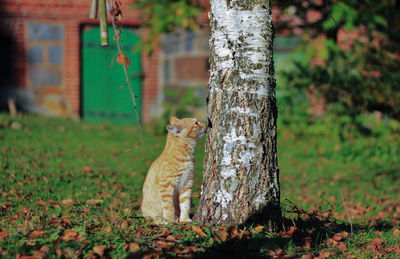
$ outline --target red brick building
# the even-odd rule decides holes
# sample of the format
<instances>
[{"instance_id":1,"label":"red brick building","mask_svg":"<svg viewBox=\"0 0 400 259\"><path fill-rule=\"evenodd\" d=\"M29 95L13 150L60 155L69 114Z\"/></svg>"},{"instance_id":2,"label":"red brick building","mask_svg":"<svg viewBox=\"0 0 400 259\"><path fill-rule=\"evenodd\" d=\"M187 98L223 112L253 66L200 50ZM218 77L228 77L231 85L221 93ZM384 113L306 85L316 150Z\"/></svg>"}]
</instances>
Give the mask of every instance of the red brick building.
<instances>
[{"instance_id":1,"label":"red brick building","mask_svg":"<svg viewBox=\"0 0 400 259\"><path fill-rule=\"evenodd\" d=\"M93 26L98 21L88 20L90 0L2 0L0 7L0 103L4 106L7 98L14 97L18 106L26 110L59 116L69 116L78 117L82 115L83 67L82 53L83 49L82 38L87 27ZM142 120L146 122L156 115L161 99L161 89L159 79L159 54L157 50L151 57L144 55L140 55L141 112ZM137 29L140 24L138 13L129 8L131 0L123 0L123 25L132 30Z\"/></svg>"},{"instance_id":2,"label":"red brick building","mask_svg":"<svg viewBox=\"0 0 400 259\"><path fill-rule=\"evenodd\" d=\"M130 95L127 91L122 70L117 63L113 61L118 52L110 34L110 47L104 48L100 47L100 38L96 28L98 21L89 19L90 0L2 0L0 7L0 108L7 108L8 98L15 98L18 108L36 113L63 116L82 117L91 116L96 119L98 115L108 118L115 118L119 116L122 120L127 112L134 117ZM208 78L208 44L209 32L205 30L196 32L178 31L163 36L160 47L150 57L144 54L132 54L132 47L140 36L137 30L141 23L139 13L130 8L131 0L122 0L123 19L122 37L130 36L123 41L125 47L124 52L130 55L131 64L127 71L131 78L135 94L139 96L137 100L142 121L146 122L161 115L163 104L171 100L164 100L164 90L177 91L194 87L198 89L198 97L205 103ZM274 51L278 78L280 67L288 67L284 62L300 39L294 39L290 36L279 36L275 38ZM194 110L194 116L204 120L204 109ZM284 17L276 9L273 13L283 19ZM106 109L106 104L113 108Z\"/></svg>"}]
</instances>

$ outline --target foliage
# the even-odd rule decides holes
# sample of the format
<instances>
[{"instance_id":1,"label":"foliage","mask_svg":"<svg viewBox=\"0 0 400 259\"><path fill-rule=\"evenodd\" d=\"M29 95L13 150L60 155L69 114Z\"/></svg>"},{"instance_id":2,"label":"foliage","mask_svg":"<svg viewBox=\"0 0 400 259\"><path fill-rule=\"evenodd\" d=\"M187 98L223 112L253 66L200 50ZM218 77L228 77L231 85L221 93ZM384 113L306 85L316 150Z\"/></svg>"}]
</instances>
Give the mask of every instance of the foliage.
<instances>
[{"instance_id":1,"label":"foliage","mask_svg":"<svg viewBox=\"0 0 400 259\"><path fill-rule=\"evenodd\" d=\"M395 59L388 55L383 50L364 43L355 43L351 51L345 51L341 50L330 40L326 39L324 49L313 49L310 45L306 46L306 50L302 54L302 58L294 61L295 68L286 74L287 80L291 86L300 88L306 91L310 91L310 87L314 87L324 100L331 105L329 106L330 110L339 115L348 115L354 118L360 113L379 111L392 117L400 120L400 89L399 85L400 77L398 70L400 64L399 60ZM311 52L320 51L319 56L327 55L324 58L324 65L311 65L313 59L307 59L307 50L311 50Z\"/></svg>"},{"instance_id":2,"label":"foliage","mask_svg":"<svg viewBox=\"0 0 400 259\"><path fill-rule=\"evenodd\" d=\"M304 17L306 12L314 8L322 13L321 19L311 24L305 22L301 25L305 32L304 37L306 41L296 52L293 59L294 65L293 69L285 73L289 85L308 91L315 89L314 93L329 104L329 109L339 115L347 115L354 119L359 113L379 111L400 121L400 88L398 83L400 78L398 71L400 67L400 21L397 16L400 6L394 1L388 1L376 2L347 0L349 1L323 1L324 5L316 5L299 8L297 15ZM295 3L288 3L289 6L297 5L305 1L295 1Z\"/></svg>"},{"instance_id":3,"label":"foliage","mask_svg":"<svg viewBox=\"0 0 400 259\"><path fill-rule=\"evenodd\" d=\"M400 228L399 177L400 163L397 155L400 151L400 124L392 120L378 120L372 116L363 116L357 119L372 131L369 136L361 135L355 131L348 130L343 140L336 134L340 130L334 118L326 117L311 122L300 118L279 118L280 130L278 137L282 200L287 229L277 234L268 233L263 225L223 226L198 226L190 224L172 224L164 226L154 226L140 217L138 201L147 169L162 150L165 136L143 135L143 146L134 128L107 124L92 124L64 119L44 118L26 114L16 119L0 113L0 257L8 258L35 254L35 258L76 257L102 257L123 258L129 255L139 257L145 256L166 257L178 256L219 257L227 256L280 257L322 256L368 258L376 255L394 258L399 255ZM204 146L204 137L196 153L196 173L194 196L194 204L198 202ZM354 233L352 237L345 207L347 207L354 226ZM291 115L298 116L299 110Z\"/></svg>"},{"instance_id":4,"label":"foliage","mask_svg":"<svg viewBox=\"0 0 400 259\"><path fill-rule=\"evenodd\" d=\"M191 30L198 28L199 24L196 20L201 13L201 6L199 2L190 0L136 0L132 7L143 12L141 18L144 22L142 27L146 29L146 37L142 45L142 49L149 52L153 51L156 46L159 42L161 34L172 32L177 28L181 28Z\"/></svg>"}]
</instances>

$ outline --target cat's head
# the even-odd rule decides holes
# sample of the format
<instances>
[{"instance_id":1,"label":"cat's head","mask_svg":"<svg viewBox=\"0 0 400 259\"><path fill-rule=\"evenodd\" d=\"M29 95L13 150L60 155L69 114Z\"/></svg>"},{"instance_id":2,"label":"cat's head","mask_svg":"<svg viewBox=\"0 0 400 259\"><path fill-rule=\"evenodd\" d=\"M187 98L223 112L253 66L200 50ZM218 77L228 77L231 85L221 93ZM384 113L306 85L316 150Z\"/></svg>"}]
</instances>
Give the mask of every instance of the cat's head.
<instances>
[{"instance_id":1,"label":"cat's head","mask_svg":"<svg viewBox=\"0 0 400 259\"><path fill-rule=\"evenodd\" d=\"M197 141L200 138L205 134L206 130L206 126L205 124L198 121L197 119L193 118L189 118L179 119L173 116L172 116L170 120L170 124L167 127L168 132L176 137L193 139Z\"/></svg>"}]
</instances>

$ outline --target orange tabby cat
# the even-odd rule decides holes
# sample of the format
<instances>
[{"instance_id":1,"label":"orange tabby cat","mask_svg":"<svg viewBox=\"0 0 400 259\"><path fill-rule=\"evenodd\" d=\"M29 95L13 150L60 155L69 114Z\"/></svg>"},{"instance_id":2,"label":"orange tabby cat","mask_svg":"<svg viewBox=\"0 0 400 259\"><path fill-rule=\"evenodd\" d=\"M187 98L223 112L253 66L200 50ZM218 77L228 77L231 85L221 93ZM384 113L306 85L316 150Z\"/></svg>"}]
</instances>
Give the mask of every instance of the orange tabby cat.
<instances>
[{"instance_id":1,"label":"orange tabby cat","mask_svg":"<svg viewBox=\"0 0 400 259\"><path fill-rule=\"evenodd\" d=\"M154 161L149 170L143 186L143 199L141 208L143 216L152 218L156 223L175 222L191 222L189 215L192 189L194 178L194 152L198 141L205 133L206 129L205 125L192 118L179 119L171 116L170 123L167 127L168 133L165 147L161 155Z\"/></svg>"}]
</instances>

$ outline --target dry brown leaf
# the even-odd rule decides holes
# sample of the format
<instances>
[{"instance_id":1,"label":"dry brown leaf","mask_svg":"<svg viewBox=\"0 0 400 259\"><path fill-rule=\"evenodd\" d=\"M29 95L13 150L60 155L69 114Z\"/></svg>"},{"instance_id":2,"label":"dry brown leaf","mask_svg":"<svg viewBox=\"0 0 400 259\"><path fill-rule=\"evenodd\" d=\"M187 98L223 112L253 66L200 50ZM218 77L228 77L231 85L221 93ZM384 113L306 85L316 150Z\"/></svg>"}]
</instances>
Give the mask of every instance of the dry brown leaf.
<instances>
[{"instance_id":1,"label":"dry brown leaf","mask_svg":"<svg viewBox=\"0 0 400 259\"><path fill-rule=\"evenodd\" d=\"M296 226L291 226L289 230L287 231L286 232L287 235L292 236L294 232L297 228Z\"/></svg>"},{"instance_id":2,"label":"dry brown leaf","mask_svg":"<svg viewBox=\"0 0 400 259\"><path fill-rule=\"evenodd\" d=\"M169 233L170 233L168 228L163 228L161 233L154 235L154 237L165 237L169 235Z\"/></svg>"},{"instance_id":3,"label":"dry brown leaf","mask_svg":"<svg viewBox=\"0 0 400 259\"><path fill-rule=\"evenodd\" d=\"M99 199L91 199L86 202L86 203L93 206L101 205L103 202L103 200Z\"/></svg>"},{"instance_id":4,"label":"dry brown leaf","mask_svg":"<svg viewBox=\"0 0 400 259\"><path fill-rule=\"evenodd\" d=\"M37 204L35 205L48 206L47 203L41 200L40 200L34 204Z\"/></svg>"},{"instance_id":5,"label":"dry brown leaf","mask_svg":"<svg viewBox=\"0 0 400 259\"><path fill-rule=\"evenodd\" d=\"M349 237L349 233L346 231L342 231L339 233L343 238L347 239Z\"/></svg>"},{"instance_id":6,"label":"dry brown leaf","mask_svg":"<svg viewBox=\"0 0 400 259\"><path fill-rule=\"evenodd\" d=\"M79 233L78 233L71 229L66 229L68 230L65 230L61 240L64 241L78 241L79 239Z\"/></svg>"},{"instance_id":7,"label":"dry brown leaf","mask_svg":"<svg viewBox=\"0 0 400 259\"><path fill-rule=\"evenodd\" d=\"M86 173L88 173L93 169L91 167L85 166L81 169Z\"/></svg>"},{"instance_id":8,"label":"dry brown leaf","mask_svg":"<svg viewBox=\"0 0 400 259\"><path fill-rule=\"evenodd\" d=\"M345 242L339 242L336 246L336 247L339 251L343 252L347 250L347 246Z\"/></svg>"},{"instance_id":9,"label":"dry brown leaf","mask_svg":"<svg viewBox=\"0 0 400 259\"><path fill-rule=\"evenodd\" d=\"M237 226L233 226L230 231L231 232L230 237L232 239L238 236L239 234Z\"/></svg>"},{"instance_id":10,"label":"dry brown leaf","mask_svg":"<svg viewBox=\"0 0 400 259\"><path fill-rule=\"evenodd\" d=\"M194 225L192 225L192 230L199 235L204 238L205 237L207 236L203 231L200 226Z\"/></svg>"},{"instance_id":11,"label":"dry brown leaf","mask_svg":"<svg viewBox=\"0 0 400 259\"><path fill-rule=\"evenodd\" d=\"M62 250L61 249L57 244L56 247L56 254L59 258L62 254Z\"/></svg>"},{"instance_id":12,"label":"dry brown leaf","mask_svg":"<svg viewBox=\"0 0 400 259\"><path fill-rule=\"evenodd\" d=\"M304 247L309 248L310 248L314 245L313 244L311 237L306 237L304 241Z\"/></svg>"},{"instance_id":13,"label":"dry brown leaf","mask_svg":"<svg viewBox=\"0 0 400 259\"><path fill-rule=\"evenodd\" d=\"M17 254L16 258L19 259L36 259L34 255L21 255Z\"/></svg>"},{"instance_id":14,"label":"dry brown leaf","mask_svg":"<svg viewBox=\"0 0 400 259\"><path fill-rule=\"evenodd\" d=\"M169 235L165 238L168 240L176 240L176 237L175 236L170 234L171 235Z\"/></svg>"},{"instance_id":15,"label":"dry brown leaf","mask_svg":"<svg viewBox=\"0 0 400 259\"><path fill-rule=\"evenodd\" d=\"M88 252L88 254L86 258L87 259L96 259L96 255L92 252L90 252L92 251Z\"/></svg>"},{"instance_id":16,"label":"dry brown leaf","mask_svg":"<svg viewBox=\"0 0 400 259\"><path fill-rule=\"evenodd\" d=\"M39 250L35 251L33 253L34 258L37 259L41 259L45 257L45 253L43 251Z\"/></svg>"},{"instance_id":17,"label":"dry brown leaf","mask_svg":"<svg viewBox=\"0 0 400 259\"><path fill-rule=\"evenodd\" d=\"M141 249L139 245L140 244L134 243L129 243L128 248L129 248L129 252L132 253L136 253L140 251L141 251Z\"/></svg>"},{"instance_id":18,"label":"dry brown leaf","mask_svg":"<svg viewBox=\"0 0 400 259\"><path fill-rule=\"evenodd\" d=\"M73 200L70 198L64 200L63 199L62 204L66 206L70 206L74 204Z\"/></svg>"},{"instance_id":19,"label":"dry brown leaf","mask_svg":"<svg viewBox=\"0 0 400 259\"><path fill-rule=\"evenodd\" d=\"M50 249L50 248L46 246L42 246L40 249L40 251L44 252L42 253L47 253Z\"/></svg>"},{"instance_id":20,"label":"dry brown leaf","mask_svg":"<svg viewBox=\"0 0 400 259\"><path fill-rule=\"evenodd\" d=\"M28 241L26 244L26 245L31 246L36 246L37 242L32 241Z\"/></svg>"},{"instance_id":21,"label":"dry brown leaf","mask_svg":"<svg viewBox=\"0 0 400 259\"><path fill-rule=\"evenodd\" d=\"M259 225L255 227L252 232L255 233L261 232L264 228L264 226L260 225Z\"/></svg>"},{"instance_id":22,"label":"dry brown leaf","mask_svg":"<svg viewBox=\"0 0 400 259\"><path fill-rule=\"evenodd\" d=\"M168 242L163 240L159 240L157 243L158 246L165 249L170 247L172 243L170 242Z\"/></svg>"},{"instance_id":23,"label":"dry brown leaf","mask_svg":"<svg viewBox=\"0 0 400 259\"><path fill-rule=\"evenodd\" d=\"M6 231L4 232L0 232L0 239L3 239L7 237L9 233Z\"/></svg>"},{"instance_id":24,"label":"dry brown leaf","mask_svg":"<svg viewBox=\"0 0 400 259\"><path fill-rule=\"evenodd\" d=\"M104 250L105 252L106 246L104 245L97 245L93 247L93 252L101 257L104 255Z\"/></svg>"},{"instance_id":25,"label":"dry brown leaf","mask_svg":"<svg viewBox=\"0 0 400 259\"><path fill-rule=\"evenodd\" d=\"M37 238L45 235L47 233L44 231L40 231L34 230L36 231L32 231L30 235L30 239L37 239Z\"/></svg>"},{"instance_id":26,"label":"dry brown leaf","mask_svg":"<svg viewBox=\"0 0 400 259\"><path fill-rule=\"evenodd\" d=\"M66 218L62 218L61 221L66 225L71 225L71 221L70 220Z\"/></svg>"},{"instance_id":27,"label":"dry brown leaf","mask_svg":"<svg viewBox=\"0 0 400 259\"><path fill-rule=\"evenodd\" d=\"M320 251L319 254L322 258L329 258L329 257L334 255L336 253L333 251Z\"/></svg>"},{"instance_id":28,"label":"dry brown leaf","mask_svg":"<svg viewBox=\"0 0 400 259\"><path fill-rule=\"evenodd\" d=\"M380 246L382 245L384 241L380 238L373 238L375 239L371 240L370 245L376 247Z\"/></svg>"},{"instance_id":29,"label":"dry brown leaf","mask_svg":"<svg viewBox=\"0 0 400 259\"><path fill-rule=\"evenodd\" d=\"M343 236L339 234L335 234L336 235L332 236L332 239L338 242L339 240L340 242L343 238Z\"/></svg>"},{"instance_id":30,"label":"dry brown leaf","mask_svg":"<svg viewBox=\"0 0 400 259\"><path fill-rule=\"evenodd\" d=\"M149 259L153 258L153 255L151 253L143 255L141 259Z\"/></svg>"},{"instance_id":31,"label":"dry brown leaf","mask_svg":"<svg viewBox=\"0 0 400 259\"><path fill-rule=\"evenodd\" d=\"M224 229L220 230L219 229L218 234L219 236L222 241L226 241L228 236L228 234L226 230Z\"/></svg>"},{"instance_id":32,"label":"dry brown leaf","mask_svg":"<svg viewBox=\"0 0 400 259\"><path fill-rule=\"evenodd\" d=\"M310 254L306 254L301 257L301 259L313 259L313 255L309 253Z\"/></svg>"}]
</instances>

